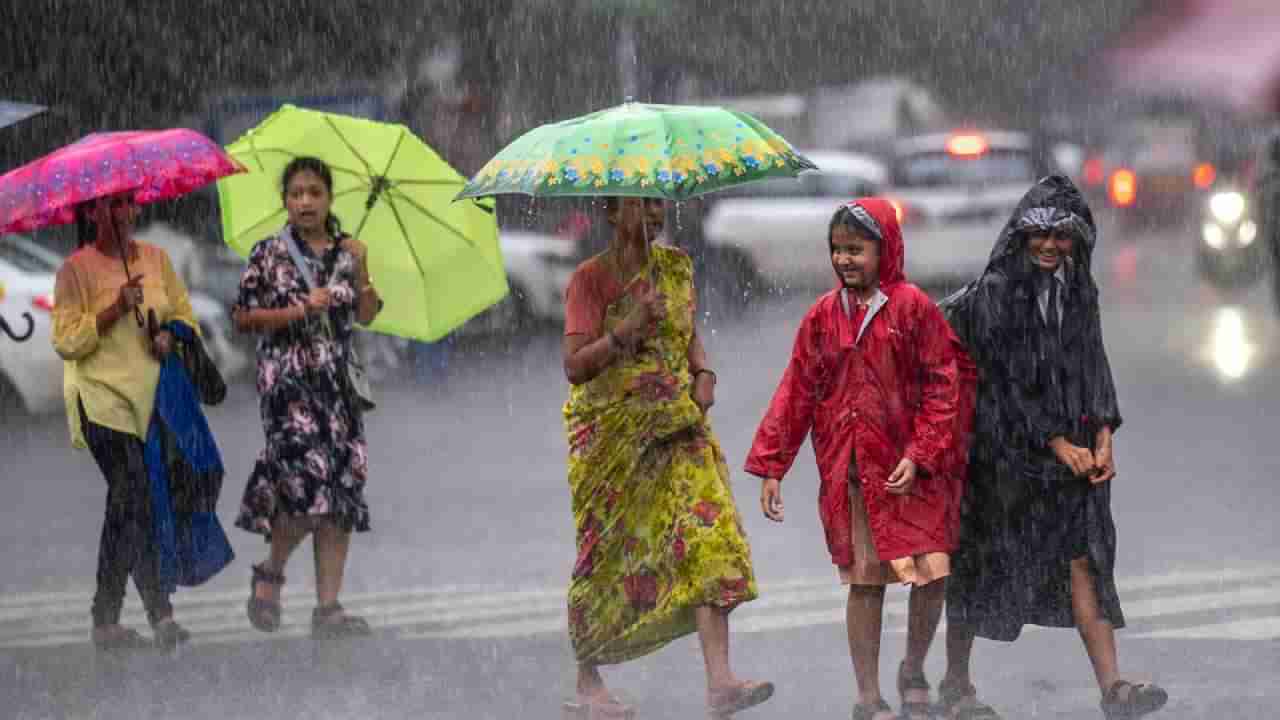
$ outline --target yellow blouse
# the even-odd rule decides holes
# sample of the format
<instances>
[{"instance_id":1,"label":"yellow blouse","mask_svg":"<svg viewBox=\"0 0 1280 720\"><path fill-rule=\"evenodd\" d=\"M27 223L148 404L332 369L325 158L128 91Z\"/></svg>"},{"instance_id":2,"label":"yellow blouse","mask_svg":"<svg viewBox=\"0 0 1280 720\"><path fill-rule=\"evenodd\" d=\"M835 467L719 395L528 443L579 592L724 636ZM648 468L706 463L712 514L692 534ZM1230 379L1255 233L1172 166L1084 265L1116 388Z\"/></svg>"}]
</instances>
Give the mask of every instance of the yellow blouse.
<instances>
[{"instance_id":1,"label":"yellow blouse","mask_svg":"<svg viewBox=\"0 0 1280 720\"><path fill-rule=\"evenodd\" d=\"M105 255L91 245L74 252L63 264L56 276L52 344L64 361L64 394L71 440L74 448L86 448L77 403L82 401L89 421L145 440L151 416L161 366L150 353L146 327L140 328L132 311L125 314L101 337L97 330L97 315L114 303L127 279L121 259ZM136 257L129 261L131 275L141 275L144 301L140 309L145 319L148 310L154 308L159 324L178 319L199 331L184 283L176 274L166 253L161 248L138 241Z\"/></svg>"}]
</instances>

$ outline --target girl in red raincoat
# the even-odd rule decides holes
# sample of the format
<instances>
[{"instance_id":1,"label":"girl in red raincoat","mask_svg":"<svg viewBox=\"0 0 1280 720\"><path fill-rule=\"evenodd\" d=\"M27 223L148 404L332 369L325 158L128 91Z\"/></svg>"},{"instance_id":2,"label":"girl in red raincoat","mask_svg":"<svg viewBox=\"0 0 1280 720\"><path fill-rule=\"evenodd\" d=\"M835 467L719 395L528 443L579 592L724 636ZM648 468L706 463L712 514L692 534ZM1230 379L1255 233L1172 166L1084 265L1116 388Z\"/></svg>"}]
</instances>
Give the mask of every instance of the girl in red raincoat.
<instances>
[{"instance_id":1,"label":"girl in red raincoat","mask_svg":"<svg viewBox=\"0 0 1280 720\"><path fill-rule=\"evenodd\" d=\"M967 428L961 393L972 394L972 379L963 382L957 364L957 341L939 310L922 290L904 281L904 245L893 205L882 199L864 198L840 207L832 218L828 239L833 266L842 286L820 297L804 317L796 337L792 357L754 441L745 469L763 480L761 503L767 518L783 520L780 481L791 466L806 436L811 434L821 478L819 509L829 550L843 583L850 586L847 628L860 698L853 720L883 720L894 717L879 689L878 656L884 586L894 580L912 586L907 652L897 678L905 718L929 717L929 689L922 667L942 611L944 579L949 573L949 554L956 545Z\"/></svg>"}]
</instances>

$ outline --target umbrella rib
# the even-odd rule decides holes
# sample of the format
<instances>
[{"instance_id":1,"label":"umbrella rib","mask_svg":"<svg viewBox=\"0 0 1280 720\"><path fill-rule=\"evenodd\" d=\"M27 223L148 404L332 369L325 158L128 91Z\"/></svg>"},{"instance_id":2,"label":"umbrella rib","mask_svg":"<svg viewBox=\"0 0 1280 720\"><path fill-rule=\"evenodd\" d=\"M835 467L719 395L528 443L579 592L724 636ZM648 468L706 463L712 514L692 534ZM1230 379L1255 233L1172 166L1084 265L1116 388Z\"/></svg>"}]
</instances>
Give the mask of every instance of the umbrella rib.
<instances>
[{"instance_id":1,"label":"umbrella rib","mask_svg":"<svg viewBox=\"0 0 1280 720\"><path fill-rule=\"evenodd\" d=\"M425 216L474 248L475 244L472 240L455 228L405 194L401 193L397 193L397 197L413 207ZM388 203L390 205L394 208L394 204Z\"/></svg>"},{"instance_id":2,"label":"umbrella rib","mask_svg":"<svg viewBox=\"0 0 1280 720\"><path fill-rule=\"evenodd\" d=\"M326 115L322 117L338 138L357 159L364 165L368 175L374 175L373 170L369 163L349 141L329 116Z\"/></svg>"},{"instance_id":3,"label":"umbrella rib","mask_svg":"<svg viewBox=\"0 0 1280 720\"><path fill-rule=\"evenodd\" d=\"M426 272L422 265L406 227L395 204L388 201L386 204L390 209L400 231L404 242L413 260L419 276L423 280L424 286L424 305L427 305L425 294L425 284L427 280Z\"/></svg>"},{"instance_id":4,"label":"umbrella rib","mask_svg":"<svg viewBox=\"0 0 1280 720\"><path fill-rule=\"evenodd\" d=\"M258 156L262 154L280 154L291 158L298 157L298 153L282 148L257 148L252 139L250 139L251 147L250 153L256 163L257 161L260 168L264 171L266 170ZM367 174L338 165L326 161L332 171L343 173L357 177L365 177Z\"/></svg>"}]
</instances>

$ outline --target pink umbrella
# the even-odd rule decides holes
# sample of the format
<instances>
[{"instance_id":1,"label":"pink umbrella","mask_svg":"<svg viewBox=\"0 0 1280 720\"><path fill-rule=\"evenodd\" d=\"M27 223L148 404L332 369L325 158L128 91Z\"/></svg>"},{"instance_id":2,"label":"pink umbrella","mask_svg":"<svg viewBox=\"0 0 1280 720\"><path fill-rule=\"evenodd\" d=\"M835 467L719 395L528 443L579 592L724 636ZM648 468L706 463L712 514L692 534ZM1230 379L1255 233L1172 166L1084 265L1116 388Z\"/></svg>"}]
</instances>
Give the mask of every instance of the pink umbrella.
<instances>
[{"instance_id":1,"label":"pink umbrella","mask_svg":"<svg viewBox=\"0 0 1280 720\"><path fill-rule=\"evenodd\" d=\"M1221 101L1245 112L1280 113L1280 3L1275 0L1180 0L1154 5L1158 9L1141 19L1135 29L1112 47L1106 59L1106 70L1117 86L1140 91L1181 92Z\"/></svg>"},{"instance_id":2,"label":"pink umbrella","mask_svg":"<svg viewBox=\"0 0 1280 720\"><path fill-rule=\"evenodd\" d=\"M187 128L155 131L129 131L92 134L53 153L0 176L0 234L33 230L43 227L74 222L74 206L91 199L132 191L136 202L142 204L179 197L227 175L244 172L245 168L209 138Z\"/></svg>"}]
</instances>

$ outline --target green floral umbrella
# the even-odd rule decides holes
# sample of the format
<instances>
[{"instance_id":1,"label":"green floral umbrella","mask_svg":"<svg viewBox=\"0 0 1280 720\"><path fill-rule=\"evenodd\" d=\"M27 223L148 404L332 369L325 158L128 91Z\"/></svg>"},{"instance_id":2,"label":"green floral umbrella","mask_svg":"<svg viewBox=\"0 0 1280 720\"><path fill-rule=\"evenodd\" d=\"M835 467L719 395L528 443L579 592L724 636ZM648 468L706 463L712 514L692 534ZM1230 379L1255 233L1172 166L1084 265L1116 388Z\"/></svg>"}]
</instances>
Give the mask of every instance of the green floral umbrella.
<instances>
[{"instance_id":1,"label":"green floral umbrella","mask_svg":"<svg viewBox=\"0 0 1280 720\"><path fill-rule=\"evenodd\" d=\"M754 181L796 175L817 166L796 152L785 139L748 114L716 107L643 104L631 102L581 117L541 126L513 141L478 172L457 197L462 198L511 193L541 196L642 196L680 200Z\"/></svg>"}]
</instances>

